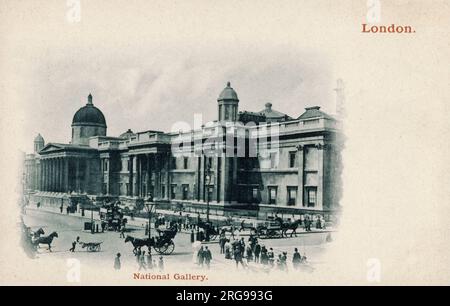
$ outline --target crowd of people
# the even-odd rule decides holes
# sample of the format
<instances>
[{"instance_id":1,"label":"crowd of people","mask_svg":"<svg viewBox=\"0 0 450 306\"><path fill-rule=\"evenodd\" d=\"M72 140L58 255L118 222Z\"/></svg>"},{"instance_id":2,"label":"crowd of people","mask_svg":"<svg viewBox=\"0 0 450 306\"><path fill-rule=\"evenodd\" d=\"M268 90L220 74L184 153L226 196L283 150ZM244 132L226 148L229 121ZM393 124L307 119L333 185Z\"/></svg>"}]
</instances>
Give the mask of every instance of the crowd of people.
<instances>
[{"instance_id":1,"label":"crowd of people","mask_svg":"<svg viewBox=\"0 0 450 306\"><path fill-rule=\"evenodd\" d=\"M278 270L287 272L288 268L287 261L288 261L287 252L283 252L277 255L276 257L273 248L267 248L264 244L260 244L257 237L250 235L246 244L245 238L235 239L231 240L226 237L225 233L221 233L219 240L220 253L224 255L226 260L234 260L237 268L240 266L245 269L249 268L249 264L253 263L261 265L265 268L275 268ZM299 253L298 248L295 248L292 257L292 262L294 269L298 269L303 264L307 264L307 258Z\"/></svg>"}]
</instances>

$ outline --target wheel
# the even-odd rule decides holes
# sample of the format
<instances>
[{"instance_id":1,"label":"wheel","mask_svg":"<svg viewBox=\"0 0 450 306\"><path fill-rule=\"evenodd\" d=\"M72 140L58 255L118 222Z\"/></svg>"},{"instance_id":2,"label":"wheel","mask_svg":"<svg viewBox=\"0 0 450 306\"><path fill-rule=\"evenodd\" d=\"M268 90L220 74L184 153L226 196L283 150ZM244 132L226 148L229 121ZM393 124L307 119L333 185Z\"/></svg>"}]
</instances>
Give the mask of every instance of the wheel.
<instances>
[{"instance_id":1,"label":"wheel","mask_svg":"<svg viewBox=\"0 0 450 306\"><path fill-rule=\"evenodd\" d=\"M90 245L87 247L88 252L89 251L90 252L94 251L94 247Z\"/></svg>"},{"instance_id":2,"label":"wheel","mask_svg":"<svg viewBox=\"0 0 450 306\"><path fill-rule=\"evenodd\" d=\"M167 244L163 244L161 245L156 247L156 246L154 247L156 251L160 254L165 254L165 253L167 249Z\"/></svg>"},{"instance_id":3,"label":"wheel","mask_svg":"<svg viewBox=\"0 0 450 306\"><path fill-rule=\"evenodd\" d=\"M167 244L166 245L165 243L166 247L164 254L169 255L174 251L175 246L173 241L171 241Z\"/></svg>"}]
</instances>

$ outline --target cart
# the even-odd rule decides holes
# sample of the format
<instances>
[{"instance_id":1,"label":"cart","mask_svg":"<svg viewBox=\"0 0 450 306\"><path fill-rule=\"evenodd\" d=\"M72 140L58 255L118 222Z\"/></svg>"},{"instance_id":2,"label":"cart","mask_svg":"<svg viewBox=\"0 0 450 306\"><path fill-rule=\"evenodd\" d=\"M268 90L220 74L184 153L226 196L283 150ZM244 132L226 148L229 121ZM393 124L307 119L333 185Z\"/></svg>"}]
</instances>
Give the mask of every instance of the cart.
<instances>
[{"instance_id":1,"label":"cart","mask_svg":"<svg viewBox=\"0 0 450 306\"><path fill-rule=\"evenodd\" d=\"M97 252L101 250L101 246L102 242L91 242L87 243L81 242L81 245L84 250L85 247L87 251L90 252Z\"/></svg>"}]
</instances>

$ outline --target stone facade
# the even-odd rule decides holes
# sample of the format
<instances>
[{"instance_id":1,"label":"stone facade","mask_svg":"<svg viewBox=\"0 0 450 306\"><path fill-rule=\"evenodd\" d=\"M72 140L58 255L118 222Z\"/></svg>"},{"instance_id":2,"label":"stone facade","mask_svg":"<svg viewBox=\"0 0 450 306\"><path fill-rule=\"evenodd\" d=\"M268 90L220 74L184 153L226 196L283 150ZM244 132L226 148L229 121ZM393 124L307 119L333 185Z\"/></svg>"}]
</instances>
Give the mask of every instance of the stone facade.
<instances>
[{"instance_id":1,"label":"stone facade","mask_svg":"<svg viewBox=\"0 0 450 306\"><path fill-rule=\"evenodd\" d=\"M98 197L105 196L116 198L131 205L142 199L151 198L162 207L173 208L182 206L186 211L203 212L208 201L213 214L235 214L264 217L273 213L292 214L319 213L326 215L333 214L339 208L342 140L339 121L321 111L319 107L310 107L296 119L272 109L272 104L267 103L261 112L238 112L239 99L229 83L218 97L218 120L212 124L190 132L168 133L153 131L133 132L129 130L118 137L106 137L106 123L102 114L97 117L91 113L74 116L72 128L82 129L96 126L102 129L93 130L80 141L79 135L74 135L70 144L49 143L43 147L43 139L36 138L39 142L37 152L27 155L25 173L26 190L36 197L48 195L64 197L70 194L85 194ZM93 97L89 96L87 106L91 112ZM249 123L249 118L256 120Z\"/></svg>"}]
</instances>

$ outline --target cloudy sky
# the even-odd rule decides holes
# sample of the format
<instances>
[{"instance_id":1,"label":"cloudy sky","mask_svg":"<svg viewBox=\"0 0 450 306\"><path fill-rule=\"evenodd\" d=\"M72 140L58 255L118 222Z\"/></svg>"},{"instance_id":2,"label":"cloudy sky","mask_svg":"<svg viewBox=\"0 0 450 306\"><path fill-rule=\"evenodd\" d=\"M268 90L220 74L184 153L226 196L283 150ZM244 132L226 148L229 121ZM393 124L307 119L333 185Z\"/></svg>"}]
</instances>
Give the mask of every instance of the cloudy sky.
<instances>
[{"instance_id":1,"label":"cloudy sky","mask_svg":"<svg viewBox=\"0 0 450 306\"><path fill-rule=\"evenodd\" d=\"M261 2L257 12L250 2L184 1L135 1L134 6L125 1L81 1L80 22L71 22L67 17L73 8L62 1L38 2L5 3L3 8L16 10L13 29L5 38L9 60L6 64L15 75L8 80L17 89L13 95L20 104L20 117L23 122L22 147L28 151L32 149L32 138L40 132L47 142L69 142L71 133L71 121L76 110L85 104L87 95L92 92L95 105L103 111L107 121L109 135L116 136L130 128L134 131L153 129L168 131L176 121L185 121L192 125L194 113L202 114L204 121L215 120L217 115L217 96L229 80L240 97L240 110L261 111L266 102L273 102L273 108L295 117L299 116L307 106L321 105L325 111L335 112L333 88L337 77L333 75L331 55L334 49L320 47L324 42L331 47L334 43L310 34L307 27L320 21L309 17L301 6L278 5L273 2ZM17 22L18 17L30 21L26 23ZM296 8L302 15L289 13Z\"/></svg>"}]
</instances>

